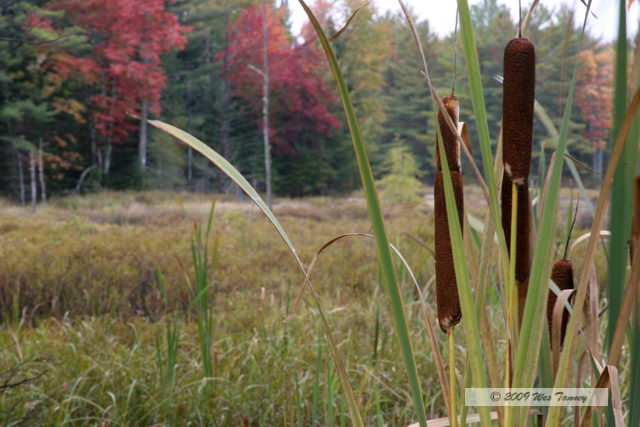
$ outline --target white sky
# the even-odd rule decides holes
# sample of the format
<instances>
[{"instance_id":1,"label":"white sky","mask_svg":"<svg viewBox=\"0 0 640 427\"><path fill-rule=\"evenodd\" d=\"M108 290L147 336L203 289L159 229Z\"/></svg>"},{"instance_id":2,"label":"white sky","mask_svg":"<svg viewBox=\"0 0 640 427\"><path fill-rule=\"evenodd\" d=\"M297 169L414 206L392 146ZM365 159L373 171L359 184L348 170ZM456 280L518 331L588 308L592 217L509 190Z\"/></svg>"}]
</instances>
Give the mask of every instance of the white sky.
<instances>
[{"instance_id":1,"label":"white sky","mask_svg":"<svg viewBox=\"0 0 640 427\"><path fill-rule=\"evenodd\" d=\"M440 35L443 36L451 32L455 24L456 0L404 0L418 15L421 20L426 18L429 22L432 29ZM618 0L593 0L592 8L598 19L591 18L589 28L590 33L596 36L600 36L605 40L613 40L617 33ZM640 16L639 2L636 1L628 11L628 33L630 38L635 35L637 29ZM292 15L294 31L298 30L307 18L297 0L289 0L289 4L292 11ZM553 8L563 4L568 4L577 7L579 11L584 10L585 6L581 4L579 0L541 0L540 4ZM388 10L400 10L397 0L372 0L380 12ZM515 22L518 10L518 0L498 0L498 3L507 4L510 8ZM522 0L522 8L526 11L532 0ZM469 0L469 5L478 4L482 0Z\"/></svg>"}]
</instances>

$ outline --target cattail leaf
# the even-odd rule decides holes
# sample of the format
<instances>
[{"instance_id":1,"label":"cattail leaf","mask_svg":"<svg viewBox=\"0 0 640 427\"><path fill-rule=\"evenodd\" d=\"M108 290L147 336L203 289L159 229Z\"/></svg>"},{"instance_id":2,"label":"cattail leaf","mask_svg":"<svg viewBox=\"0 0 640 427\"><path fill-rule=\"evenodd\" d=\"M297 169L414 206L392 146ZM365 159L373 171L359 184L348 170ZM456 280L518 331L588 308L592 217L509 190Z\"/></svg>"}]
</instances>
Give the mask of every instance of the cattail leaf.
<instances>
[{"instance_id":1,"label":"cattail leaf","mask_svg":"<svg viewBox=\"0 0 640 427\"><path fill-rule=\"evenodd\" d=\"M337 84L340 97L345 113L352 140L356 159L368 207L373 230L376 238L378 258L387 291L390 297L396 335L399 341L408 378L412 397L419 423L423 427L427 426L426 413L412 345L409 333L403 301L397 281L381 208L365 144L361 134L359 125L346 83L334 52L325 34L316 18L304 0L299 1L311 22L319 38L320 43L326 55Z\"/></svg>"},{"instance_id":2,"label":"cattail leaf","mask_svg":"<svg viewBox=\"0 0 640 427\"><path fill-rule=\"evenodd\" d=\"M506 236L501 226L500 206L498 200L498 185L496 169L500 171L501 166L494 165L482 79L473 26L468 0L457 0L460 28L462 37L463 51L467 68L469 90L480 148L482 163L488 193L489 217L488 230L495 230L498 240L498 253L502 277L508 277L507 268L509 264L508 260ZM480 286L480 300L484 299L484 286ZM485 255L489 252L485 248ZM483 277L480 282L485 282ZM496 156L502 156L501 152Z\"/></svg>"}]
</instances>

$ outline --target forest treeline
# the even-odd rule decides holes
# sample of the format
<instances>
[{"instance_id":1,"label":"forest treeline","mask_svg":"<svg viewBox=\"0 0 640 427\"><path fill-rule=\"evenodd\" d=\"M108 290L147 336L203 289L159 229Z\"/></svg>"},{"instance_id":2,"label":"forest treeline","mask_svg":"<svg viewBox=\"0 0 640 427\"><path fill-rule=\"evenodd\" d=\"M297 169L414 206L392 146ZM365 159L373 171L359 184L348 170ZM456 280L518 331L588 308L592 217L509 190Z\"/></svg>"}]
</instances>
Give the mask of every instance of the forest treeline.
<instances>
[{"instance_id":1,"label":"forest treeline","mask_svg":"<svg viewBox=\"0 0 640 427\"><path fill-rule=\"evenodd\" d=\"M309 24L294 34L287 0L0 0L0 194L23 202L52 195L108 188L154 188L225 192L234 190L226 178L205 161L137 118L156 118L173 124L197 136L231 161L258 189L265 189L265 128L271 151L274 194L285 196L340 194L356 188L358 181L349 135L326 60ZM389 177L431 183L435 170L435 111L420 73L421 66L411 34L400 12L381 14L372 4L362 10L333 43L348 81L377 178ZM535 42L537 51L537 101L557 127L566 101L572 63L582 61L568 149L575 158L601 172L611 123L613 56L611 46L588 35L579 52L577 23L584 11L537 6L525 34ZM517 26L506 7L493 0L485 0L472 8L492 138L498 140L502 105L501 84L503 47L514 36ZM457 55L453 16L450 36L438 37L424 20L418 23L434 84L443 96L454 89L461 102L460 119L469 123L473 145L475 132L462 55ZM362 1L310 1L328 33L336 33ZM554 143L549 127L537 119L535 127L534 157L547 149L547 160ZM264 114L265 79L268 83L268 121ZM588 181L596 181L598 175L580 167Z\"/></svg>"}]
</instances>

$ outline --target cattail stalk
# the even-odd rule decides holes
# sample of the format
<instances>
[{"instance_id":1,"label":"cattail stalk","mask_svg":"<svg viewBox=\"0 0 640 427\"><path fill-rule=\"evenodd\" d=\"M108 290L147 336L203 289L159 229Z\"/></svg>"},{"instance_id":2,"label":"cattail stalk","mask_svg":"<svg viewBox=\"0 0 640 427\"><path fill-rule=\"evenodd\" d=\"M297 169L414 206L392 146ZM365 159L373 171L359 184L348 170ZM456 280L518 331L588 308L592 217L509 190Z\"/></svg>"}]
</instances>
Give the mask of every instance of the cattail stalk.
<instances>
[{"instance_id":1,"label":"cattail stalk","mask_svg":"<svg viewBox=\"0 0 640 427\"><path fill-rule=\"evenodd\" d=\"M514 259L515 270L514 274L517 288L518 312L521 318L523 312L526 299L529 275L531 267L531 243L530 239L531 233L531 207L529 189L527 181L522 185L517 185L505 175L503 178L503 182L501 190L501 201L502 225L506 236L510 236L512 219L514 187L517 188L516 194L517 200L515 204L516 209L515 220L516 218L515 261ZM512 253L511 249L512 239L506 238L508 253Z\"/></svg>"},{"instance_id":2,"label":"cattail stalk","mask_svg":"<svg viewBox=\"0 0 640 427\"><path fill-rule=\"evenodd\" d=\"M460 321L462 315L459 300L451 242L449 231L443 179L441 154L437 146L436 157L438 170L435 181L434 188L436 284L436 294L438 319L441 329L446 333ZM451 176L460 225L463 225L464 206L463 197L463 182L460 170L460 148L455 134L446 123L444 115L439 110L438 115L438 121L447 163ZM456 128L458 124L458 100L453 96L443 97L443 102L448 113Z\"/></svg>"},{"instance_id":3,"label":"cattail stalk","mask_svg":"<svg viewBox=\"0 0 640 427\"><path fill-rule=\"evenodd\" d=\"M517 193L516 247L515 276L518 286L519 313L521 318L526 298L530 268L530 248L531 206L528 185L532 152L533 123L535 88L535 49L533 43L525 38L519 37L510 41L505 48L504 57L503 110L503 151L504 173L501 196L502 202L502 224L505 235L509 236L511 227L511 214L513 202L513 193ZM507 239L508 250L511 251L511 241ZM517 185L517 192L513 191L513 184Z\"/></svg>"},{"instance_id":4,"label":"cattail stalk","mask_svg":"<svg viewBox=\"0 0 640 427\"><path fill-rule=\"evenodd\" d=\"M450 392L451 410L449 415L450 421L450 425L453 427L457 427L457 397L455 367L455 342L454 333L456 327L452 326L448 334L448 343L449 365L449 374Z\"/></svg>"}]
</instances>

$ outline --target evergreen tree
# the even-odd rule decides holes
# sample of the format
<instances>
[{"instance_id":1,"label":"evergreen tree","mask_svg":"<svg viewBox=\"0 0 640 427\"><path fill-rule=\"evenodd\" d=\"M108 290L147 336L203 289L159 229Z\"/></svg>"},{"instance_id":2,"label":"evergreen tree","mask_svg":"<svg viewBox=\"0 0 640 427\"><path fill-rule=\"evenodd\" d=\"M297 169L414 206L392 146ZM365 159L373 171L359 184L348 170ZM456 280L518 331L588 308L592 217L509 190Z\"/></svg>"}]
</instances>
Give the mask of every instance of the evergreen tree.
<instances>
[{"instance_id":1,"label":"evergreen tree","mask_svg":"<svg viewBox=\"0 0 640 427\"><path fill-rule=\"evenodd\" d=\"M386 62L384 93L385 116L381 148L386 157L389 148L401 142L416 157L420 170L432 173L435 169L435 126L434 105L425 80L421 73L423 67L411 32L407 27L404 15L392 15L384 18L393 30L391 57ZM430 73L438 89L443 88L440 92L443 96L450 92L452 73L437 58L453 53L453 44L448 46L431 33L428 23L424 21L416 24L422 38L424 51L430 64Z\"/></svg>"},{"instance_id":2,"label":"evergreen tree","mask_svg":"<svg viewBox=\"0 0 640 427\"><path fill-rule=\"evenodd\" d=\"M366 142L375 171L382 160L382 154L380 150L384 130L382 125L385 119L385 109L383 96L384 80L384 73L386 66L386 62L391 52L391 43L392 29L386 21L377 18L377 11L373 3L363 8L351 22L348 28L334 43L339 62L350 90L356 114L360 121L361 129ZM350 17L354 10L363 3L358 0L347 0L341 18L345 22Z\"/></svg>"}]
</instances>

